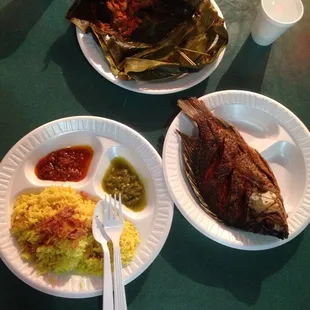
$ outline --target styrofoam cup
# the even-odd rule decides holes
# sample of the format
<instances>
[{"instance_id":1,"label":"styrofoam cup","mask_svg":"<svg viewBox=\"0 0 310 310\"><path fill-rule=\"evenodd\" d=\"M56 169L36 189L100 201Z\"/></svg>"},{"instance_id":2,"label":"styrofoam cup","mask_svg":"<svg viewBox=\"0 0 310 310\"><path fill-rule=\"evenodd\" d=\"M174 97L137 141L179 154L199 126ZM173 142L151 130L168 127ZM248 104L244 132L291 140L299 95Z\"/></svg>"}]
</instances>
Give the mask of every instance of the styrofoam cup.
<instances>
[{"instance_id":1,"label":"styrofoam cup","mask_svg":"<svg viewBox=\"0 0 310 310\"><path fill-rule=\"evenodd\" d=\"M269 45L275 41L279 37L288 29L298 22L303 15L304 9L302 2L299 0L261 0L261 2L258 13L254 22L251 33L253 39L257 44L265 46Z\"/></svg>"}]
</instances>

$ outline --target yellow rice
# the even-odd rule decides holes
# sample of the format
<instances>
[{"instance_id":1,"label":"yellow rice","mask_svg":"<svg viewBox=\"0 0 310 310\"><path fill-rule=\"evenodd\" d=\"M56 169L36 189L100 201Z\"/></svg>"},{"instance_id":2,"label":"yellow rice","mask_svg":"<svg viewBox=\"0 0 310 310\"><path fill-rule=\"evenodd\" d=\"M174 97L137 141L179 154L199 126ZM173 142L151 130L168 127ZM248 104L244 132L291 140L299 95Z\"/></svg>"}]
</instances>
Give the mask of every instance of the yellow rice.
<instances>
[{"instance_id":1,"label":"yellow rice","mask_svg":"<svg viewBox=\"0 0 310 310\"><path fill-rule=\"evenodd\" d=\"M101 245L94 240L91 230L92 217L96 203L70 187L61 187L54 186L44 189L40 194L24 194L19 196L16 200L11 221L11 232L16 238L21 248L21 253L22 257L34 263L40 273L54 272L59 273L74 271L81 274L86 274L101 275L103 268L103 261ZM72 240L68 237L64 237L49 244L42 243L42 232L39 228L45 223L49 221L66 208L74 209L72 219L84 223L86 233L76 240ZM120 241L122 263L127 266L133 258L139 241L139 234L132 223L125 221L124 228Z\"/></svg>"}]
</instances>

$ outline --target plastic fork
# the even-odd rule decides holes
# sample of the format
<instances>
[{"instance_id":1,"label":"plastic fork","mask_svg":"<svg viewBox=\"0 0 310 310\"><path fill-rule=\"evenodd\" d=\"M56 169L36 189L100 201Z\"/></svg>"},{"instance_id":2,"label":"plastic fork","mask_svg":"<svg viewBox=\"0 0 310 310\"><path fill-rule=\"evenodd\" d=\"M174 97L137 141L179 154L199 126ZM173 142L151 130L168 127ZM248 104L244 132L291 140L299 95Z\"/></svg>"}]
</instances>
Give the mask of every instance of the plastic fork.
<instances>
[{"instance_id":1,"label":"plastic fork","mask_svg":"<svg viewBox=\"0 0 310 310\"><path fill-rule=\"evenodd\" d=\"M103 269L103 300L102 302L103 310L114 310L113 297L112 273L111 269L110 256L109 249L107 245L109 238L105 232L102 224L101 220L103 216L103 210L102 199L96 205L92 220L92 232L95 240L101 244L102 246L104 262Z\"/></svg>"},{"instance_id":2,"label":"plastic fork","mask_svg":"<svg viewBox=\"0 0 310 310\"><path fill-rule=\"evenodd\" d=\"M120 247L119 243L121 234L123 230L124 225L122 208L121 195L119 195L119 199L117 200L115 194L112 202L110 194L109 199L105 198L104 219L104 227L105 231L110 238L112 242L113 246L114 260L114 272L113 276L114 282L114 302L115 310L126 310L127 308L125 291L123 279L122 274L122 265L120 251Z\"/></svg>"}]
</instances>

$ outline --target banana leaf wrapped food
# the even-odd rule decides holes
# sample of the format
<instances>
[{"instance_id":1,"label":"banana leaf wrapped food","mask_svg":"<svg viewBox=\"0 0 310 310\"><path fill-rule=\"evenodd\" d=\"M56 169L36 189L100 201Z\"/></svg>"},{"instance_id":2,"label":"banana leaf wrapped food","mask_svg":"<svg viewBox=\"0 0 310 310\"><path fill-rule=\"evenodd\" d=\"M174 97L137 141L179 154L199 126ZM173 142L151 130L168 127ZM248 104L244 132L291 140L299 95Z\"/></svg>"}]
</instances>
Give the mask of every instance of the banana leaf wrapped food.
<instances>
[{"instance_id":1,"label":"banana leaf wrapped food","mask_svg":"<svg viewBox=\"0 0 310 310\"><path fill-rule=\"evenodd\" d=\"M228 43L228 34L224 25L224 21L218 14L210 0L77 0L69 9L66 18L78 27L85 33L91 31L100 45L114 75L118 78L124 80L154 80L198 71L205 66L215 61Z\"/></svg>"}]
</instances>

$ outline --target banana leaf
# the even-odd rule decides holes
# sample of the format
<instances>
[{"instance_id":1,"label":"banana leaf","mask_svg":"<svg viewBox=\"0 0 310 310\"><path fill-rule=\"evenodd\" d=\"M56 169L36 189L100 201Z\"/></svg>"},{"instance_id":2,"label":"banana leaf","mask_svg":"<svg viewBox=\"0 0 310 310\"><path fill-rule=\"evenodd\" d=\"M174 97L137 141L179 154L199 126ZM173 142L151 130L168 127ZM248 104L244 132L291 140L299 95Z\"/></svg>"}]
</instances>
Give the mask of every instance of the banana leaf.
<instances>
[{"instance_id":1,"label":"banana leaf","mask_svg":"<svg viewBox=\"0 0 310 310\"><path fill-rule=\"evenodd\" d=\"M196 66L180 66L179 63L170 63L152 60L146 59L136 58L130 57L126 59L125 72L127 74L133 79L138 80L144 80L144 81L161 79L170 76L178 75L186 73L196 72L200 69Z\"/></svg>"},{"instance_id":2,"label":"banana leaf","mask_svg":"<svg viewBox=\"0 0 310 310\"><path fill-rule=\"evenodd\" d=\"M157 13L170 15L173 16L191 16L203 0L156 0L153 6L153 11Z\"/></svg>"},{"instance_id":3,"label":"banana leaf","mask_svg":"<svg viewBox=\"0 0 310 310\"><path fill-rule=\"evenodd\" d=\"M130 38L133 41L138 42L142 42L151 44L155 44L159 42L163 38L167 36L174 28L185 19L181 16L172 16L169 18L162 18L163 15L153 14L147 13L145 14L140 14L139 18L140 17L142 21L141 25L133 32Z\"/></svg>"},{"instance_id":4,"label":"banana leaf","mask_svg":"<svg viewBox=\"0 0 310 310\"><path fill-rule=\"evenodd\" d=\"M73 18L77 20L87 21L89 23L93 23L99 20L103 23L110 23L112 20L112 12L108 8L106 4L107 0L76 0L69 9L65 17L70 20Z\"/></svg>"},{"instance_id":5,"label":"banana leaf","mask_svg":"<svg viewBox=\"0 0 310 310\"><path fill-rule=\"evenodd\" d=\"M116 21L108 8L114 0L78 0L69 10L66 17L84 32L91 31L101 47L114 75L123 80L148 80L159 79L198 71L205 66L216 60L228 43L228 34L224 25L224 21L218 14L209 0L157 0L149 1L150 5L138 10L133 18L140 21L138 25L128 36L121 32ZM126 0L128 6L135 0ZM123 15L130 14L126 10ZM132 15L125 17L130 20Z\"/></svg>"}]
</instances>

